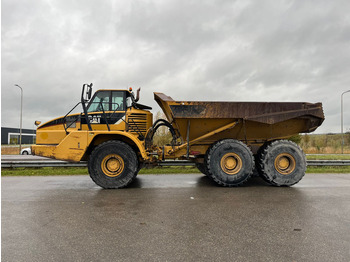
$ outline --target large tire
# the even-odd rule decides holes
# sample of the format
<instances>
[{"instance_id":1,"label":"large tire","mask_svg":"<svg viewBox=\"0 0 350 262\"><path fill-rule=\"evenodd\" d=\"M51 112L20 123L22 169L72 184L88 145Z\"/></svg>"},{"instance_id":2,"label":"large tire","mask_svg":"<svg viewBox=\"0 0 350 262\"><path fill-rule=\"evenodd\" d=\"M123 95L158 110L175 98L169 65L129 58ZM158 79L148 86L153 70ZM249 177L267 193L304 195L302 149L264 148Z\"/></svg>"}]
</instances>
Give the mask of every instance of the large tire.
<instances>
[{"instance_id":1,"label":"large tire","mask_svg":"<svg viewBox=\"0 0 350 262\"><path fill-rule=\"evenodd\" d=\"M139 162L138 167L134 176L134 179L136 177L142 168L144 168L145 164L140 161Z\"/></svg>"},{"instance_id":2,"label":"large tire","mask_svg":"<svg viewBox=\"0 0 350 262\"><path fill-rule=\"evenodd\" d=\"M258 150L256 155L255 156L255 162L256 170L259 176L266 182L270 184L270 183L265 177L263 172L261 168L262 165L261 164L262 155L264 151L271 142L272 141L267 141L269 142L265 142Z\"/></svg>"},{"instance_id":3,"label":"large tire","mask_svg":"<svg viewBox=\"0 0 350 262\"><path fill-rule=\"evenodd\" d=\"M279 186L291 186L299 182L303 177L305 173L307 165L305 155L302 150L298 145L291 141L287 140L277 140L265 146L262 151L259 158L259 169L261 174L265 181L266 181L272 185Z\"/></svg>"},{"instance_id":4,"label":"large tire","mask_svg":"<svg viewBox=\"0 0 350 262\"><path fill-rule=\"evenodd\" d=\"M196 166L199 171L205 175L208 176L208 171L205 161L203 162L205 163L195 163Z\"/></svg>"},{"instance_id":5,"label":"large tire","mask_svg":"<svg viewBox=\"0 0 350 262\"><path fill-rule=\"evenodd\" d=\"M95 148L91 154L88 164L88 168L90 176L95 183L103 188L108 189L114 189L126 187L136 177L139 165L136 153L134 151L129 145L120 141L108 141L101 144Z\"/></svg>"},{"instance_id":6,"label":"large tire","mask_svg":"<svg viewBox=\"0 0 350 262\"><path fill-rule=\"evenodd\" d=\"M245 183L251 176L253 172L254 166L254 160L253 155L250 149L243 143L237 140L231 139L226 139L218 142L211 146L208 151L206 155L206 159L208 174L216 183L222 186L232 187L233 186L239 186Z\"/></svg>"}]
</instances>

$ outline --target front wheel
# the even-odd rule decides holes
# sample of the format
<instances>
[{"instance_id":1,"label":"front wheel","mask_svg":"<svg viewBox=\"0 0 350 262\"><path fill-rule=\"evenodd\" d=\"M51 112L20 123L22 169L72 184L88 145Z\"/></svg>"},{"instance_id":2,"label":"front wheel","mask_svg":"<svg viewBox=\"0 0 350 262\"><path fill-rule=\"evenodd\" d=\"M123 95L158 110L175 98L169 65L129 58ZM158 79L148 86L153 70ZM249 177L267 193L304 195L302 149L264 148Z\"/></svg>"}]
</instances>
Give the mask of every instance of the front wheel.
<instances>
[{"instance_id":1,"label":"front wheel","mask_svg":"<svg viewBox=\"0 0 350 262\"><path fill-rule=\"evenodd\" d=\"M120 141L108 141L101 144L94 149L91 155L88 163L88 167L90 176L95 183L103 188L108 189L114 189L126 187L136 177L139 165L136 153L134 151L129 145Z\"/></svg>"}]
</instances>

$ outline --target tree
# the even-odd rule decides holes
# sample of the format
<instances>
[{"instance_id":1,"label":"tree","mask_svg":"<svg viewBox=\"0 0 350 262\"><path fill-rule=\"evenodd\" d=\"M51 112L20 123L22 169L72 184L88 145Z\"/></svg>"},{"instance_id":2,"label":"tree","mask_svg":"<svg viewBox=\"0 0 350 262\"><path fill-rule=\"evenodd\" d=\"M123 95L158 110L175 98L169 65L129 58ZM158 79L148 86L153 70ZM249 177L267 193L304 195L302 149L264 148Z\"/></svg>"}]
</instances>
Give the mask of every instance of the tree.
<instances>
[{"instance_id":1,"label":"tree","mask_svg":"<svg viewBox=\"0 0 350 262\"><path fill-rule=\"evenodd\" d=\"M162 146L170 144L170 143L172 139L171 133L170 133L168 128L164 126L161 126L156 132L153 139L153 144L157 146ZM166 119L166 117L163 112L158 111L155 115L155 117L154 121L158 120L159 119Z\"/></svg>"},{"instance_id":2,"label":"tree","mask_svg":"<svg viewBox=\"0 0 350 262\"><path fill-rule=\"evenodd\" d=\"M300 134L296 134L298 135L295 135L289 138L288 140L289 140L297 144L300 144L301 140L302 139Z\"/></svg>"}]
</instances>

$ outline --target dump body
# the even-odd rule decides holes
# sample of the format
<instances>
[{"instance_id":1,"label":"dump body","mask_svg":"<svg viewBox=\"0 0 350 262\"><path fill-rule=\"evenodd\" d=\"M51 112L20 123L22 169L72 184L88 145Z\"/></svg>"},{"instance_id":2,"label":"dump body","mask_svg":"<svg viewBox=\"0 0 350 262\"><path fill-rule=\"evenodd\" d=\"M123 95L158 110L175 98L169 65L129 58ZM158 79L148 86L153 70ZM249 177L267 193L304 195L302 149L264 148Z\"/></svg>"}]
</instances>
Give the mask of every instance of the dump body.
<instances>
[{"instance_id":1,"label":"dump body","mask_svg":"<svg viewBox=\"0 0 350 262\"><path fill-rule=\"evenodd\" d=\"M230 138L244 141L248 144L261 144L266 141L287 138L299 133L306 133L314 131L324 120L324 116L321 103L290 102L286 103L276 102L207 102L175 101L172 98L161 93L154 93L155 99L164 112L168 120L179 133L183 140L193 140L228 124L235 122L233 127L222 131L207 138L202 140L201 143L211 143L221 139Z\"/></svg>"}]
</instances>

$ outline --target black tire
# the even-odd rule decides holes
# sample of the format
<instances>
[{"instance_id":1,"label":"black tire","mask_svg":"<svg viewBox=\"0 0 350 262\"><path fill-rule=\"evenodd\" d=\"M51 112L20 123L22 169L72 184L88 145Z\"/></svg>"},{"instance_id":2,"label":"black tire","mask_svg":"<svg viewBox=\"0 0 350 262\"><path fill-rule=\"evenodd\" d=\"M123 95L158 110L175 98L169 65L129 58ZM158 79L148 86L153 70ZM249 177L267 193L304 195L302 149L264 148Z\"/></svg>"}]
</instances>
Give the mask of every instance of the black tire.
<instances>
[{"instance_id":1,"label":"black tire","mask_svg":"<svg viewBox=\"0 0 350 262\"><path fill-rule=\"evenodd\" d=\"M134 176L135 177L136 177L141 169L144 168L145 164L139 161L138 167Z\"/></svg>"},{"instance_id":2,"label":"black tire","mask_svg":"<svg viewBox=\"0 0 350 262\"><path fill-rule=\"evenodd\" d=\"M132 182L135 177L136 177L139 165L136 153L134 151L129 145L120 141L108 141L101 144L95 148L91 154L88 164L88 168L90 176L95 183L103 188L108 189L114 189L121 188L125 187Z\"/></svg>"},{"instance_id":3,"label":"black tire","mask_svg":"<svg viewBox=\"0 0 350 262\"><path fill-rule=\"evenodd\" d=\"M254 160L253 155L250 149L243 143L237 140L231 139L226 139L218 142L211 146L207 152L206 159L208 174L216 183L222 186L232 187L233 186L239 186L245 183L251 176L253 172L254 166Z\"/></svg>"},{"instance_id":4,"label":"black tire","mask_svg":"<svg viewBox=\"0 0 350 262\"><path fill-rule=\"evenodd\" d=\"M208 172L207 167L205 161L203 162L205 163L195 163L196 166L199 171L205 175L208 176Z\"/></svg>"},{"instance_id":5,"label":"black tire","mask_svg":"<svg viewBox=\"0 0 350 262\"><path fill-rule=\"evenodd\" d=\"M22 155L28 155L29 154L28 151L24 151L23 150Z\"/></svg>"},{"instance_id":6,"label":"black tire","mask_svg":"<svg viewBox=\"0 0 350 262\"><path fill-rule=\"evenodd\" d=\"M259 169L264 180L272 185L279 186L291 186L297 183L302 179L305 174L307 164L306 161L305 155L302 150L298 145L291 141L287 140L276 140L266 146L261 153L259 162Z\"/></svg>"},{"instance_id":7,"label":"black tire","mask_svg":"<svg viewBox=\"0 0 350 262\"><path fill-rule=\"evenodd\" d=\"M271 144L271 141L267 142L265 142L258 150L256 155L255 156L255 162L256 170L259 176L266 182L270 184L270 183L265 177L263 172L261 168L261 163L262 155L264 151L269 144Z\"/></svg>"}]
</instances>

